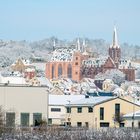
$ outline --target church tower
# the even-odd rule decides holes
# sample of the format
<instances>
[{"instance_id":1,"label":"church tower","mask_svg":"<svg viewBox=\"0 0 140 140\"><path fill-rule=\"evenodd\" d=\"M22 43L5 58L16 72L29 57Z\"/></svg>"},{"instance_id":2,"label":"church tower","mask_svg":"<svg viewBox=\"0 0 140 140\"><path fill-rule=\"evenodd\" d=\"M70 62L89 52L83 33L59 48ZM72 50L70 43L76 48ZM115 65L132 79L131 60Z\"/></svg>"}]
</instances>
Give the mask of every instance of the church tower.
<instances>
[{"instance_id":1,"label":"church tower","mask_svg":"<svg viewBox=\"0 0 140 140\"><path fill-rule=\"evenodd\" d=\"M119 46L117 38L117 34L116 27L114 27L113 38L112 44L109 48L109 56L112 58L118 68L119 61L121 57L121 50Z\"/></svg>"}]
</instances>

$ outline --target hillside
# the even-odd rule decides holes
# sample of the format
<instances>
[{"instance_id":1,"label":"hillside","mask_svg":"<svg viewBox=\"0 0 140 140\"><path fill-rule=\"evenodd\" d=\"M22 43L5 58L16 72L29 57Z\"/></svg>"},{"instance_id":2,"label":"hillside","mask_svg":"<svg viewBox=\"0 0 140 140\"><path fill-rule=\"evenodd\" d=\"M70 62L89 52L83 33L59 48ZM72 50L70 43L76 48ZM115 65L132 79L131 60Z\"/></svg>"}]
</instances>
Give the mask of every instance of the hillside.
<instances>
[{"instance_id":1,"label":"hillside","mask_svg":"<svg viewBox=\"0 0 140 140\"><path fill-rule=\"evenodd\" d=\"M56 43L56 47L69 47L72 45L76 44L76 39L75 39L71 41L64 40L60 40L54 37L52 37L47 39L31 42L25 41L8 41L0 40L0 67L5 67L11 65L16 59L20 57L28 59L30 58L37 57L42 59L43 60L47 60L48 55L53 49L53 42L55 39ZM111 44L102 39L90 39L86 38L86 43L88 45L86 46L91 48L90 50L99 55L106 55L108 54L107 50L110 45ZM129 58L135 58L139 59L140 57L140 46L136 45L132 45L125 43L124 43L120 45L122 54L122 57ZM80 39L80 43L82 44L82 39Z\"/></svg>"}]
</instances>

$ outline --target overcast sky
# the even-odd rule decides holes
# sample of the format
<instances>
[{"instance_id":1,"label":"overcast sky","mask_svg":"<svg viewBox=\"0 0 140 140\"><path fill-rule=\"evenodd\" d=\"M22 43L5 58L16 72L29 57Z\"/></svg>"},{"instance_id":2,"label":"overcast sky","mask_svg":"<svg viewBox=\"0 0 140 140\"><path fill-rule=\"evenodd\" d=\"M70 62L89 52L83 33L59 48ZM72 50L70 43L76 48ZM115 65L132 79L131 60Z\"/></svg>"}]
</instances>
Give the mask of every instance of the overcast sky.
<instances>
[{"instance_id":1,"label":"overcast sky","mask_svg":"<svg viewBox=\"0 0 140 140\"><path fill-rule=\"evenodd\" d=\"M112 39L112 35L114 23L116 24L118 33L119 42L121 43L126 42L134 44L140 44L140 0L0 0L0 38L6 40L38 40L50 37L55 36L61 39L67 39L71 40L76 37L86 37L94 39L101 38L106 40L111 43Z\"/></svg>"}]
</instances>

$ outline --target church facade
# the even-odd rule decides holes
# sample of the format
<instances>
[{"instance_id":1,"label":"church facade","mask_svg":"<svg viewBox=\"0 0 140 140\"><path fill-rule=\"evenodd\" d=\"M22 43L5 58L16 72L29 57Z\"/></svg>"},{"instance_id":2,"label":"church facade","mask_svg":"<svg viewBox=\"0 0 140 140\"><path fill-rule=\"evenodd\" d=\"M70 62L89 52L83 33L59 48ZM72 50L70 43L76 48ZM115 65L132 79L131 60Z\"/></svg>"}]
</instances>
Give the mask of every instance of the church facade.
<instances>
[{"instance_id":1,"label":"church facade","mask_svg":"<svg viewBox=\"0 0 140 140\"><path fill-rule=\"evenodd\" d=\"M76 48L68 48L58 49L54 50L51 58L47 64L46 65L46 77L51 80L61 78L69 78L75 81L80 81L82 77L81 73L81 69L83 60L87 59L88 58L88 54L85 49L85 42L83 42L83 45L80 45L79 39L77 42Z\"/></svg>"},{"instance_id":2,"label":"church facade","mask_svg":"<svg viewBox=\"0 0 140 140\"><path fill-rule=\"evenodd\" d=\"M108 52L109 56L107 57L99 58L89 59L84 61L82 67L82 76L84 77L93 78L99 73L103 73L107 70L112 69L118 69L124 73L126 75L125 80L132 81L136 80L135 79L135 69L131 66L131 62L125 63L128 61L126 60L121 60L121 49L118 43L117 37L117 33L116 28L114 28L113 37L112 45L109 47Z\"/></svg>"},{"instance_id":3,"label":"church facade","mask_svg":"<svg viewBox=\"0 0 140 140\"><path fill-rule=\"evenodd\" d=\"M90 78L94 79L96 74L100 73L104 73L106 70L117 69L124 73L126 75L125 80L132 81L136 80L135 79L135 69L131 66L131 62L127 62L127 60L121 60L121 49L118 43L117 37L117 33L116 28L114 28L112 45L109 47L108 52L109 56L105 57L107 56L97 58L89 57L89 55L86 51L86 45L84 40L82 45L81 46L79 39L77 41L77 46L76 44L75 48L69 48L57 49L52 52L52 56L51 58L46 65L46 78L50 79L50 80L62 78L69 78L75 81L79 81L78 82L83 78Z\"/></svg>"}]
</instances>

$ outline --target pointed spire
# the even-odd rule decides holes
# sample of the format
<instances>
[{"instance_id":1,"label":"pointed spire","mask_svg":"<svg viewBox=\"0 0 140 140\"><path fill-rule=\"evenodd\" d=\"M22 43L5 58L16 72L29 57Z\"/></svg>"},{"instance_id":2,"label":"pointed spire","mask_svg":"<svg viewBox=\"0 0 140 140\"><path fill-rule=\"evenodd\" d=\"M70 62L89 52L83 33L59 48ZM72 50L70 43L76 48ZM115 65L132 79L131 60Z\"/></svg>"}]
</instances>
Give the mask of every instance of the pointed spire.
<instances>
[{"instance_id":1,"label":"pointed spire","mask_svg":"<svg viewBox=\"0 0 140 140\"><path fill-rule=\"evenodd\" d=\"M56 42L54 38L53 43L53 51L54 51L56 47Z\"/></svg>"},{"instance_id":2,"label":"pointed spire","mask_svg":"<svg viewBox=\"0 0 140 140\"><path fill-rule=\"evenodd\" d=\"M77 50L81 51L79 50L81 50L80 44L80 41L78 37L77 42Z\"/></svg>"},{"instance_id":3,"label":"pointed spire","mask_svg":"<svg viewBox=\"0 0 140 140\"><path fill-rule=\"evenodd\" d=\"M118 42L117 33L116 26L114 26L113 39L113 46L112 47L114 48L119 47Z\"/></svg>"},{"instance_id":4,"label":"pointed spire","mask_svg":"<svg viewBox=\"0 0 140 140\"><path fill-rule=\"evenodd\" d=\"M87 40L83 39L82 52L86 51L86 41Z\"/></svg>"}]
</instances>

